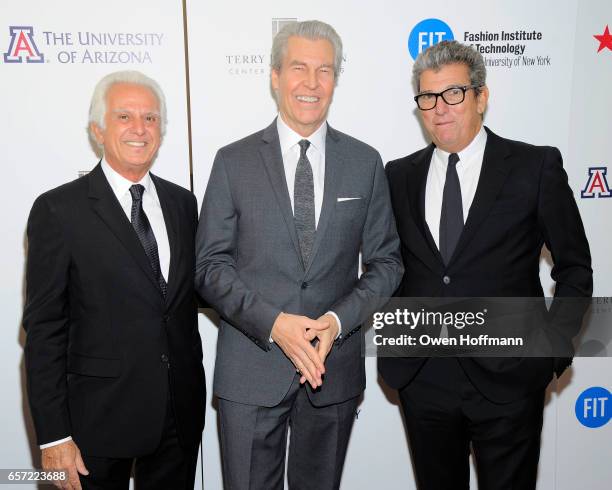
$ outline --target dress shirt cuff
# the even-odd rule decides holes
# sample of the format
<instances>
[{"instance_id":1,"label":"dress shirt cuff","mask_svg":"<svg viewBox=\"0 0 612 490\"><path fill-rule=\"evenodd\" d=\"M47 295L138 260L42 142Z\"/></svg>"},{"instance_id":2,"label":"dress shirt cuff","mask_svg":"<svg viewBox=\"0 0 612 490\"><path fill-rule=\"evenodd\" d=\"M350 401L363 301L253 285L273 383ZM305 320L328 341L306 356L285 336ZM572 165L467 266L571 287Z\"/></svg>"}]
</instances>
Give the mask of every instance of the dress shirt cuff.
<instances>
[{"instance_id":1,"label":"dress shirt cuff","mask_svg":"<svg viewBox=\"0 0 612 490\"><path fill-rule=\"evenodd\" d=\"M331 311L329 311L325 314L329 314L332 315L335 319L338 325L338 332L335 338L335 340L341 337L342 331L342 325L340 320L338 316L335 312Z\"/></svg>"},{"instance_id":2,"label":"dress shirt cuff","mask_svg":"<svg viewBox=\"0 0 612 490\"><path fill-rule=\"evenodd\" d=\"M73 440L71 436L68 436L68 437L52 442L40 445L40 450L45 449L54 446L58 445L65 442Z\"/></svg>"}]
</instances>

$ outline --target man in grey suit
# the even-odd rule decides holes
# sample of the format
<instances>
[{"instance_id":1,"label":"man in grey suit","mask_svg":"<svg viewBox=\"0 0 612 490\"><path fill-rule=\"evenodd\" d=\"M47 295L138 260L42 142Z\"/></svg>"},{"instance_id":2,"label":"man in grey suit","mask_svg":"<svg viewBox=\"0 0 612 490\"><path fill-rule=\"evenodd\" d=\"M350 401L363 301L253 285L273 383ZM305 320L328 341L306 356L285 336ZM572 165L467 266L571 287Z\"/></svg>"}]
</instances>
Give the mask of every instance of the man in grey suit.
<instances>
[{"instance_id":1,"label":"man in grey suit","mask_svg":"<svg viewBox=\"0 0 612 490\"><path fill-rule=\"evenodd\" d=\"M361 335L356 335L365 319L393 293L403 273L387 182L379 154L369 146L327 126L326 120L342 59L342 42L332 27L316 20L287 25L273 41L271 81L280 114L269 127L223 148L216 155L204 200L197 237L196 289L221 315L213 389L219 400L222 452L226 489L283 489L287 428L291 427L287 478L292 489L337 489L358 401L365 385ZM360 250L365 271L358 277Z\"/></svg>"}]
</instances>

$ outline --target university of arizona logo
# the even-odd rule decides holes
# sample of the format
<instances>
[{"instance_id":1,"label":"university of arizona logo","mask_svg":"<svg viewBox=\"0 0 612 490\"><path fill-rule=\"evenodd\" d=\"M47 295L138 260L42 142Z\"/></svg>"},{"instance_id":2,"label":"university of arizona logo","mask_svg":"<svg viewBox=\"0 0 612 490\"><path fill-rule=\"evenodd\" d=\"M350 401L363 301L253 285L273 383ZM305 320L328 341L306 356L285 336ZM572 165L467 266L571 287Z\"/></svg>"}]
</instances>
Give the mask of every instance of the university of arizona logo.
<instances>
[{"instance_id":1,"label":"university of arizona logo","mask_svg":"<svg viewBox=\"0 0 612 490\"><path fill-rule=\"evenodd\" d=\"M591 167L588 169L589 177L585 187L581 192L581 198L594 198L598 197L603 198L608 198L612 197L612 193L608 184L606 174L607 176L607 167Z\"/></svg>"},{"instance_id":2,"label":"university of arizona logo","mask_svg":"<svg viewBox=\"0 0 612 490\"><path fill-rule=\"evenodd\" d=\"M10 26L9 29L11 37L10 44L8 50L4 55L4 63L21 63L25 60L26 63L44 63L44 55L38 50L33 37L33 26Z\"/></svg>"}]
</instances>

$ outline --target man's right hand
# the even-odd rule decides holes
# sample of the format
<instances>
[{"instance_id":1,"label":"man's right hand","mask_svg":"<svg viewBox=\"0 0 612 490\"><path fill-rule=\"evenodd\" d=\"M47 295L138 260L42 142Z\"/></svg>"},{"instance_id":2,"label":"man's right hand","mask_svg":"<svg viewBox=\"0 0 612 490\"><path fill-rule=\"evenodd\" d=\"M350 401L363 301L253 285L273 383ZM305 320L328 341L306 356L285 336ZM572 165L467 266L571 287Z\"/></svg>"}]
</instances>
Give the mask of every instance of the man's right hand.
<instances>
[{"instance_id":1,"label":"man's right hand","mask_svg":"<svg viewBox=\"0 0 612 490\"><path fill-rule=\"evenodd\" d=\"M308 317L284 313L280 313L274 323L271 333L271 338L282 350L292 362L296 368L306 379L314 389L322 385L322 375L325 371L325 367L318 353L306 338L306 332L310 329L320 331L328 329L330 326L328 322L319 320L313 320Z\"/></svg>"},{"instance_id":2,"label":"man's right hand","mask_svg":"<svg viewBox=\"0 0 612 490\"><path fill-rule=\"evenodd\" d=\"M85 466L79 449L74 441L70 440L53 446L42 449L42 466L45 471L65 471L68 478L64 481L57 481L53 484L59 488L69 490L81 490L81 486L79 477L79 473L83 475L88 475L89 473Z\"/></svg>"}]
</instances>

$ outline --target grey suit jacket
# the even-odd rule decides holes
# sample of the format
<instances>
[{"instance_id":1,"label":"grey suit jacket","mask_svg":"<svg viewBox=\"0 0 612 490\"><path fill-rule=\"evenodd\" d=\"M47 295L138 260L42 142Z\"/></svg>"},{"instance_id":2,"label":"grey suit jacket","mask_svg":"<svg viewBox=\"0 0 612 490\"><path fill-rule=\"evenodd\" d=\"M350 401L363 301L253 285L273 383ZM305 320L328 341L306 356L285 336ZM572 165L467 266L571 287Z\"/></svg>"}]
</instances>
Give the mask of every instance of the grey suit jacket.
<instances>
[{"instance_id":1,"label":"grey suit jacket","mask_svg":"<svg viewBox=\"0 0 612 490\"><path fill-rule=\"evenodd\" d=\"M326 142L326 165L323 203L310 262L302 263L281 153L275 120L269 127L220 149L216 156L204 198L196 240L196 290L221 315L214 380L214 392L218 397L242 403L273 407L283 399L295 376L295 368L279 347L268 340L276 317L282 312L305 315L314 319L332 309L341 319L343 334L335 343L327 359L323 387L308 393L313 404L321 406L344 401L360 394L366 388L361 335L354 335L368 316L383 305L398 285L403 273L397 233L389 197L389 190L380 155L370 146L328 127ZM358 278L358 258L361 250L365 272ZM352 200L337 200L344 197L360 197Z\"/></svg>"}]
</instances>

